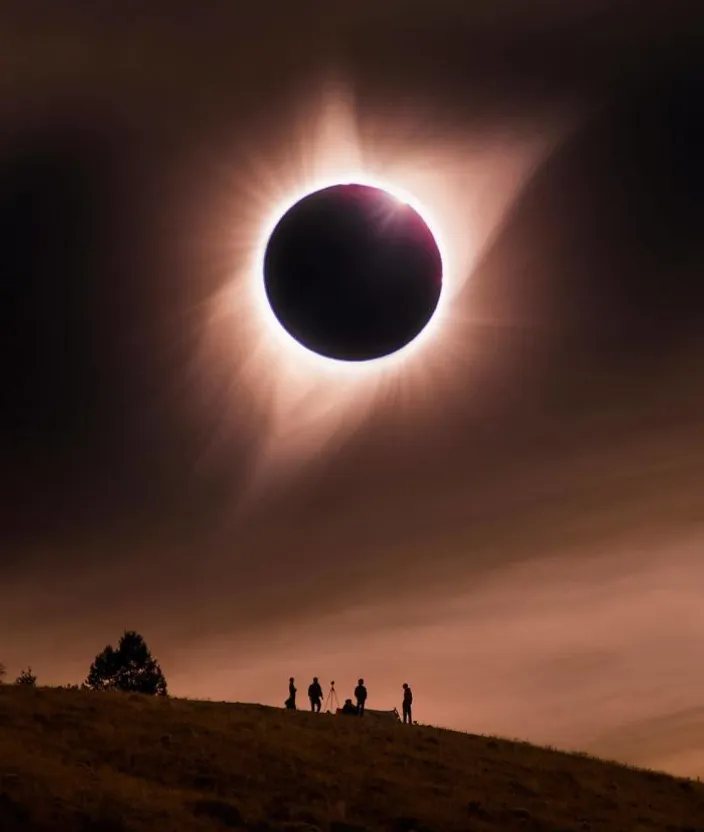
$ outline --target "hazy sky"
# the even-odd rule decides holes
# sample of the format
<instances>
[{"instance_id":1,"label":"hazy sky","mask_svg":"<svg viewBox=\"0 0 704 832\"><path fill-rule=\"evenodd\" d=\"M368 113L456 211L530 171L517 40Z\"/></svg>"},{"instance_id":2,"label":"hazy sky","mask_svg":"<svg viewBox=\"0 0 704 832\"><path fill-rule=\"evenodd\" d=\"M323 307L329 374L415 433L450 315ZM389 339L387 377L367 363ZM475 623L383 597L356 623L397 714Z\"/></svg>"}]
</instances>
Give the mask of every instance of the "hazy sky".
<instances>
[{"instance_id":1,"label":"hazy sky","mask_svg":"<svg viewBox=\"0 0 704 832\"><path fill-rule=\"evenodd\" d=\"M398 706L401 682L412 684L418 721L551 743L694 775L704 772L704 503L703 283L704 147L704 13L690 3L564 2L281 2L235 13L233 3L120 4L22 3L4 17L0 55L0 461L2 498L0 657L13 675L29 663L46 684L83 680L93 656L127 628L141 631L164 668L173 695L282 704L291 674L302 692L314 673L347 693L361 674L368 682L371 708ZM290 351L257 304L257 259L268 222L295 192L354 169L412 192L427 211L448 263L446 303L432 335L392 366L353 375Z\"/></svg>"}]
</instances>

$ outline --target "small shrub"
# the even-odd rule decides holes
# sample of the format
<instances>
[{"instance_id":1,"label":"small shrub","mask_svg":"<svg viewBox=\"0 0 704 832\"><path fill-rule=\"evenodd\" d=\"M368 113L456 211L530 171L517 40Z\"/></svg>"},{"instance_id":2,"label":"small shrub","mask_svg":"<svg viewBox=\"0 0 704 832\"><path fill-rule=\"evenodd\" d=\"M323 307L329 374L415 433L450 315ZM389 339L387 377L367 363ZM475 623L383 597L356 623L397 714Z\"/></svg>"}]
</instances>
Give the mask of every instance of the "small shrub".
<instances>
[{"instance_id":1,"label":"small shrub","mask_svg":"<svg viewBox=\"0 0 704 832\"><path fill-rule=\"evenodd\" d=\"M15 681L15 685L36 687L37 677L32 673L31 666L26 669L21 671L21 672Z\"/></svg>"}]
</instances>

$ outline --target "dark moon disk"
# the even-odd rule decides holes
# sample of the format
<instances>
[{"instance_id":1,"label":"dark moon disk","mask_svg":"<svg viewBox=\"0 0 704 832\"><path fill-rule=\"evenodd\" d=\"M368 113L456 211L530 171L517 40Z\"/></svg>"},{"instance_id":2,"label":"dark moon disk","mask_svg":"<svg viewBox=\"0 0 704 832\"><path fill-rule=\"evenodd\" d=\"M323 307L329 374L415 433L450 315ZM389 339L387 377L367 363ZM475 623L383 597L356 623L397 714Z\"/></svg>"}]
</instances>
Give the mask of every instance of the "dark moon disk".
<instances>
[{"instance_id":1,"label":"dark moon disk","mask_svg":"<svg viewBox=\"0 0 704 832\"><path fill-rule=\"evenodd\" d=\"M428 226L415 210L380 188L347 183L333 186L307 195L288 210L278 222L268 242L264 260L264 287L273 312L284 329L298 342L315 353L334 359L350 361L372 360L394 353L412 341L428 324L438 304L442 286L442 262L439 248Z\"/></svg>"}]
</instances>

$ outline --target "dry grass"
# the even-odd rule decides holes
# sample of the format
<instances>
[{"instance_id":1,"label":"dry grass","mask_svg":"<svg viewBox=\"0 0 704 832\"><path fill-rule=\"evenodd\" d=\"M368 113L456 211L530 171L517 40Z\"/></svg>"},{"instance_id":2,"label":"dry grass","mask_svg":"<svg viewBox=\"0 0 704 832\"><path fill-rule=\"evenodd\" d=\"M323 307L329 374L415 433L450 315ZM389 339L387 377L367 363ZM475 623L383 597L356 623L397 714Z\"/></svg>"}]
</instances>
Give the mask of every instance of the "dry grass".
<instances>
[{"instance_id":1,"label":"dry grass","mask_svg":"<svg viewBox=\"0 0 704 832\"><path fill-rule=\"evenodd\" d=\"M224 830L323 832L478 830L649 830L704 830L704 784L508 741L416 726L374 724L370 721L255 706L0 686L0 831L74 832Z\"/></svg>"}]
</instances>

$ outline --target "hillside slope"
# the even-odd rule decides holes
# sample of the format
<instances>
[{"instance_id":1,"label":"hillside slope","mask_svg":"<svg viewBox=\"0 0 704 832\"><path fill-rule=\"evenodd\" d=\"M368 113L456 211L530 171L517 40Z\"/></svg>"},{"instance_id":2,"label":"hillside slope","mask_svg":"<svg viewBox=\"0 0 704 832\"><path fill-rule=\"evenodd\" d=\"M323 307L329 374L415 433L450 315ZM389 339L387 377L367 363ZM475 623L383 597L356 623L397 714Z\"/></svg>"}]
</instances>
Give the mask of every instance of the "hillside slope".
<instances>
[{"instance_id":1,"label":"hillside slope","mask_svg":"<svg viewBox=\"0 0 704 832\"><path fill-rule=\"evenodd\" d=\"M680 830L704 830L704 785L518 743L415 726L373 724L357 718L292 712L257 706L145 698L140 696L0 686L0 831L104 832L216 830L226 829L349 832L368 830L469 832L473 830Z\"/></svg>"}]
</instances>

